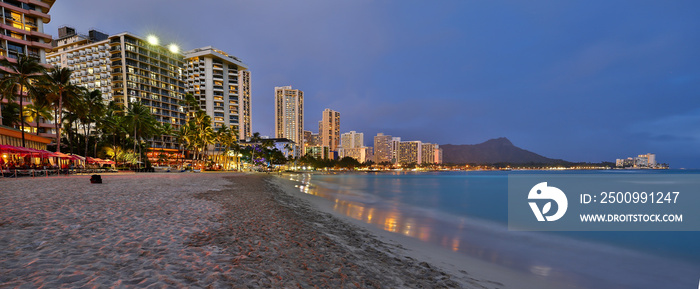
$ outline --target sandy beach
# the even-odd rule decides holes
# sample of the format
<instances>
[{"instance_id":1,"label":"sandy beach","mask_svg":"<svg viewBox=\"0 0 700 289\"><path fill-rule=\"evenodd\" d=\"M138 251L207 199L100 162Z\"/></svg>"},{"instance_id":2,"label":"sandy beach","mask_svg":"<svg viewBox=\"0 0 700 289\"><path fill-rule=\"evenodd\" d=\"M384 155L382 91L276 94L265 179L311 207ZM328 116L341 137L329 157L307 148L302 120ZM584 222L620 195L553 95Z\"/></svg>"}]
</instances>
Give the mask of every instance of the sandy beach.
<instances>
[{"instance_id":1,"label":"sandy beach","mask_svg":"<svg viewBox=\"0 0 700 289\"><path fill-rule=\"evenodd\" d=\"M127 174L103 175L104 184L89 184L89 176L6 179L0 179L0 287L15 288L126 288L130 287L169 288L416 288L505 288L501 283L478 278L467 273L471 268L461 268L462 273L456 274L440 265L417 258L399 244L385 241L367 230L321 210L307 200L286 192L271 176L261 174L185 173L164 173L160 174Z\"/></svg>"}]
</instances>

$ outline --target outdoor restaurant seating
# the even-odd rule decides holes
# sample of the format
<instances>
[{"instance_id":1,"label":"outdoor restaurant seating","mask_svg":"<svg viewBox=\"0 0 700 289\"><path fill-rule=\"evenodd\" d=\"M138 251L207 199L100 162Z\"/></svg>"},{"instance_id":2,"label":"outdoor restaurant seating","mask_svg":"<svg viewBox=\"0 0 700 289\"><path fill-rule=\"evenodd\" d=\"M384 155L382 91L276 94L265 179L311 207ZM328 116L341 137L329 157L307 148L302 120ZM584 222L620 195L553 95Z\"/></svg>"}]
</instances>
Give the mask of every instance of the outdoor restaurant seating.
<instances>
[{"instance_id":1,"label":"outdoor restaurant seating","mask_svg":"<svg viewBox=\"0 0 700 289\"><path fill-rule=\"evenodd\" d=\"M2 154L2 158L0 158L0 169L2 177L20 177L24 176L35 177L47 177L53 175L82 174L117 172L110 166L114 165L114 161L95 158L85 157L57 152L5 145L0 145L0 154Z\"/></svg>"}]
</instances>

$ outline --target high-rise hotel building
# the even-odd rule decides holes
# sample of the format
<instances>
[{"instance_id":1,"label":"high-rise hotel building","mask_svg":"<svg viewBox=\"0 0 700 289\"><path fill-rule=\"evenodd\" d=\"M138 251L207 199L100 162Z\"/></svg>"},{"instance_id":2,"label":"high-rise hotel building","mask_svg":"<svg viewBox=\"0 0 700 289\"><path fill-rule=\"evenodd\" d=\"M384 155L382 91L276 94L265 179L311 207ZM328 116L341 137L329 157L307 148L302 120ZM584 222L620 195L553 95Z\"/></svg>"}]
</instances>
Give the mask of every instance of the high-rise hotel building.
<instances>
[{"instance_id":1,"label":"high-rise hotel building","mask_svg":"<svg viewBox=\"0 0 700 289\"><path fill-rule=\"evenodd\" d=\"M422 143L421 146L421 164L442 164L442 150L438 144Z\"/></svg>"},{"instance_id":2,"label":"high-rise hotel building","mask_svg":"<svg viewBox=\"0 0 700 289\"><path fill-rule=\"evenodd\" d=\"M295 143L293 155L298 158L303 150L304 124L304 104L303 91L296 89L292 89L292 86L285 86L281 87L275 87L275 138L287 138Z\"/></svg>"},{"instance_id":3,"label":"high-rise hotel building","mask_svg":"<svg viewBox=\"0 0 700 289\"><path fill-rule=\"evenodd\" d=\"M213 124L215 130L221 127L227 127L237 132L240 139L245 139L251 136L251 116L250 73L247 66L241 60L218 49L210 46L191 50L184 53L185 61L186 91L192 94L198 101L201 109L205 110L212 118Z\"/></svg>"},{"instance_id":4,"label":"high-rise hotel building","mask_svg":"<svg viewBox=\"0 0 700 289\"><path fill-rule=\"evenodd\" d=\"M49 23L51 19L48 13L55 1L51 0L2 0L0 4L3 13L3 21L0 25L2 32L0 35L0 54L3 58L16 59L21 54L37 58L41 63L45 63L45 52L51 49L51 35L44 33L43 28L43 23Z\"/></svg>"},{"instance_id":5,"label":"high-rise hotel building","mask_svg":"<svg viewBox=\"0 0 700 289\"><path fill-rule=\"evenodd\" d=\"M103 99L107 101L113 100L112 93L112 77L108 35L95 30L90 30L88 35L77 34L75 29L71 27L61 27L58 31L58 38L53 41L54 48L47 56L47 62L52 66L67 67L72 70L71 83L82 86L91 90L97 89L101 91Z\"/></svg>"},{"instance_id":6,"label":"high-rise hotel building","mask_svg":"<svg viewBox=\"0 0 700 289\"><path fill-rule=\"evenodd\" d=\"M358 133L354 131L349 131L351 132L341 134L341 146L338 152L339 158L350 157L356 159L358 162L363 163L371 159L372 155L372 148L364 146L364 133Z\"/></svg>"},{"instance_id":7,"label":"high-rise hotel building","mask_svg":"<svg viewBox=\"0 0 700 289\"><path fill-rule=\"evenodd\" d=\"M112 100L125 107L131 102L139 102L148 107L159 123L169 124L175 129L186 123L186 116L183 108L180 104L184 97L185 89L183 69L184 65L183 58L176 46L165 47L158 44L156 38L150 36L148 40L127 32L109 36L92 30L88 36L78 36L73 28L59 31L59 38L54 43L57 47L47 56L49 64L68 67L74 71L72 82L93 89L101 90L106 101ZM176 149L174 137L168 136L156 136L150 140L152 148Z\"/></svg>"},{"instance_id":8,"label":"high-rise hotel building","mask_svg":"<svg viewBox=\"0 0 700 289\"><path fill-rule=\"evenodd\" d=\"M46 52L51 49L51 35L44 33L44 24L49 23L51 19L48 13L55 1L53 0L4 0L0 2L0 8L2 11L2 22L0 25L0 59L7 59L14 63L20 54L35 58L41 63L46 63ZM54 125L49 120L39 119L39 130L35 132L36 124L30 124L25 126L25 130L29 132L34 132L41 136L51 138L55 137ZM24 105L31 104L31 100L25 96L22 101ZM1 102L6 104L9 100L5 97ZM0 67L0 74L5 73L5 69ZM19 104L19 98L15 100Z\"/></svg>"},{"instance_id":9,"label":"high-rise hotel building","mask_svg":"<svg viewBox=\"0 0 700 289\"><path fill-rule=\"evenodd\" d=\"M422 141L400 141L398 149L398 163L405 164L409 164L413 163L417 164L421 164L423 160L422 155Z\"/></svg>"},{"instance_id":10,"label":"high-rise hotel building","mask_svg":"<svg viewBox=\"0 0 700 289\"><path fill-rule=\"evenodd\" d=\"M322 119L319 123L319 133L322 146L328 147L331 152L337 152L340 145L340 113L336 111L329 109L325 109L322 114Z\"/></svg>"},{"instance_id":11,"label":"high-rise hotel building","mask_svg":"<svg viewBox=\"0 0 700 289\"><path fill-rule=\"evenodd\" d=\"M392 162L393 149L392 148L392 136L388 135L384 135L383 133L378 133L374 138L374 162L378 164L388 162Z\"/></svg>"}]
</instances>

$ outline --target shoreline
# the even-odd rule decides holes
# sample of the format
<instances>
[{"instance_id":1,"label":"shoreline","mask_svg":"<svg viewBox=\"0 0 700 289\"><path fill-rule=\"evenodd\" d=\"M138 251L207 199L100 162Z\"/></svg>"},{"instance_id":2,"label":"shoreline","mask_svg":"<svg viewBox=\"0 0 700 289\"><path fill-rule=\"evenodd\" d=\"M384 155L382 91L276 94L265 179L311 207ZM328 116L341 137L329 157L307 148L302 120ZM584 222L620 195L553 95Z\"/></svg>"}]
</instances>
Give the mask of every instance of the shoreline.
<instances>
[{"instance_id":1,"label":"shoreline","mask_svg":"<svg viewBox=\"0 0 700 289\"><path fill-rule=\"evenodd\" d=\"M698 281L692 278L698 264L643 251L638 251L625 247L562 236L526 232L512 233L507 231L499 224L491 224L487 221L463 219L459 222L450 222L450 213L424 212L421 208L391 200L395 195L390 199L383 199L373 195L379 191L357 191L347 184L353 182L313 181L308 177L289 174L278 179L291 193L315 203L318 208L366 229L381 237L404 245L419 259L430 260L447 268L476 268L468 273L486 280L496 280L510 288L519 288L530 282L525 288L654 288L667 285L686 286ZM457 242L450 233L434 238L434 231L441 228L452 228L448 232L462 232ZM376 186L376 182L364 181ZM453 274L457 274L454 269L448 271ZM428 221L420 222L424 216Z\"/></svg>"},{"instance_id":2,"label":"shoreline","mask_svg":"<svg viewBox=\"0 0 700 289\"><path fill-rule=\"evenodd\" d=\"M398 233L393 233L335 210L338 204L329 199L305 193L299 182L286 175L251 173L205 173L201 174L154 173L150 174L103 174L103 184L89 184L89 176L75 176L0 180L0 287L32 286L61 287L161 286L172 287L305 287L416 288L584 288L580 285L568 284L514 269L505 264L490 263L491 253L485 251L483 256L470 256ZM481 234L479 230L468 229L471 234ZM571 252L560 257L579 255ZM572 258L571 263L586 259Z\"/></svg>"},{"instance_id":3,"label":"shoreline","mask_svg":"<svg viewBox=\"0 0 700 289\"><path fill-rule=\"evenodd\" d=\"M189 288L276 287L385 288L504 288L499 283L467 278L454 277L428 262L408 256L401 247L381 241L368 231L318 209L309 202L287 193L274 183L273 177L266 174L188 174L156 173L145 174L103 175L103 184L89 184L89 176L74 176L39 179L23 178L3 181L0 190L0 287L185 287Z\"/></svg>"},{"instance_id":4,"label":"shoreline","mask_svg":"<svg viewBox=\"0 0 700 289\"><path fill-rule=\"evenodd\" d=\"M418 260L424 261L452 276L461 283L463 288L539 288L547 289L562 288L576 288L566 284L556 283L531 275L525 274L475 258L455 253L447 249L427 243L411 237L396 233L389 232L375 226L333 210L333 201L324 198L304 193L298 188L299 182L291 180L283 175L276 175L272 182L287 194L307 202L320 212L328 214L342 221L355 226L397 250L399 254Z\"/></svg>"}]
</instances>

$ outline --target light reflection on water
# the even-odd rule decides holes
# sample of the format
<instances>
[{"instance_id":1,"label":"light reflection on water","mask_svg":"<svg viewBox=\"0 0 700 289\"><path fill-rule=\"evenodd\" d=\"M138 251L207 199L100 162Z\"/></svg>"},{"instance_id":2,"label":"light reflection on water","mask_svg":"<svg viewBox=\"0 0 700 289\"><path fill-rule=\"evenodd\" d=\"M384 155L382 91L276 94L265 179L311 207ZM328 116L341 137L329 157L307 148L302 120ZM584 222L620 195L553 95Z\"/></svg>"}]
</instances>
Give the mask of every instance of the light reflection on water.
<instances>
[{"instance_id":1,"label":"light reflection on water","mask_svg":"<svg viewBox=\"0 0 700 289\"><path fill-rule=\"evenodd\" d=\"M430 212L411 212L405 208L400 208L400 201L396 198L386 202L369 202L353 201L346 198L355 194L351 190L344 188L339 191L330 190L315 184L309 174L291 176L290 180L302 183L296 186L301 192L320 197L333 201L333 210L347 216L376 226L386 231L397 233L414 238L462 253L493 263L511 267L519 262L505 256L498 250L491 250L486 247L478 245L481 237L476 234L468 235L464 228L471 228L472 232L477 232L481 229L468 226L465 219L459 217L456 230L445 231L445 229L454 225L446 223L456 220L440 220L439 218L426 216ZM391 183L395 190L400 192L403 185L401 179L392 179ZM532 270L523 266L523 270Z\"/></svg>"},{"instance_id":2,"label":"light reflection on water","mask_svg":"<svg viewBox=\"0 0 700 289\"><path fill-rule=\"evenodd\" d=\"M673 275L675 263L663 263L649 256L637 260L618 250L594 248L590 245L549 237L544 242L542 236L526 232L508 232L504 225L442 213L427 208L437 208L445 205L437 194L432 194L430 190L440 186L437 179L424 178L417 181L410 178L353 178L348 184L325 182L323 177L307 174L291 175L290 180L300 183L296 186L301 192L330 200L334 211L390 232L401 234L463 254L518 271L567 284L572 288L652 288L665 282ZM484 209L461 199L470 213ZM385 190L386 194L381 197L361 191L357 187L370 191ZM468 188L469 180L455 179L455 184ZM669 271L652 277L646 272L658 269ZM404 193L419 190L427 193L417 195ZM406 205L411 202L422 206ZM696 269L691 267L684 271Z\"/></svg>"}]
</instances>

